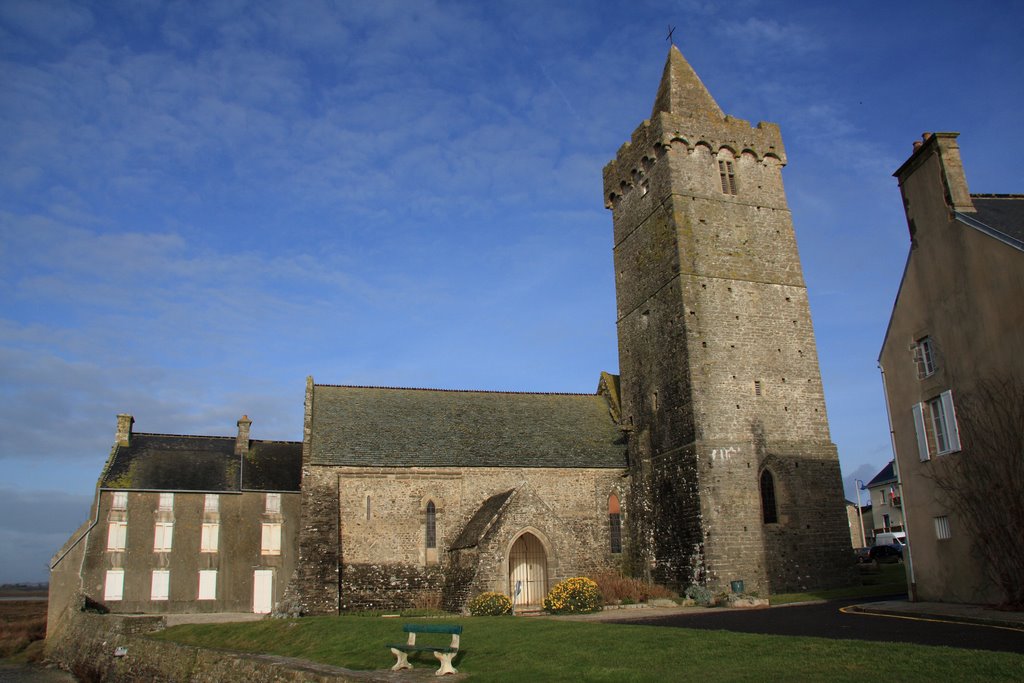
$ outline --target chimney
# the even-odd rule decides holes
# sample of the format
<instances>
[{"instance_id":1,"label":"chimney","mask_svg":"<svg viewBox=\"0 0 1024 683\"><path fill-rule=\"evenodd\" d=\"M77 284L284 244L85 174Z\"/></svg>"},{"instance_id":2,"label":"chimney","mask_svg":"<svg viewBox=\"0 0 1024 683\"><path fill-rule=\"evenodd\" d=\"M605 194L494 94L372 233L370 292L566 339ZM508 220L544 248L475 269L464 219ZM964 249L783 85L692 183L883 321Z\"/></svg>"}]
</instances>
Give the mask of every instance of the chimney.
<instances>
[{"instance_id":1,"label":"chimney","mask_svg":"<svg viewBox=\"0 0 1024 683\"><path fill-rule=\"evenodd\" d=\"M115 438L116 445L126 447L130 445L132 433L132 426L134 422L133 416L129 414L117 414L117 426Z\"/></svg>"},{"instance_id":2,"label":"chimney","mask_svg":"<svg viewBox=\"0 0 1024 683\"><path fill-rule=\"evenodd\" d=\"M234 452L238 455L245 455L249 449L249 435L252 422L245 414L237 421L238 431Z\"/></svg>"},{"instance_id":3,"label":"chimney","mask_svg":"<svg viewBox=\"0 0 1024 683\"><path fill-rule=\"evenodd\" d=\"M921 140L914 142L912 155L894 174L898 179L906 202L908 190L908 183L918 185L917 189L909 190L914 195L920 198L931 193L921 185L930 185L940 192L939 196L949 211L974 212L975 208L971 199L961 158L957 139L959 134L955 132L926 132L921 135ZM910 181L915 172L923 167L930 169L921 175L919 180Z\"/></svg>"}]
</instances>

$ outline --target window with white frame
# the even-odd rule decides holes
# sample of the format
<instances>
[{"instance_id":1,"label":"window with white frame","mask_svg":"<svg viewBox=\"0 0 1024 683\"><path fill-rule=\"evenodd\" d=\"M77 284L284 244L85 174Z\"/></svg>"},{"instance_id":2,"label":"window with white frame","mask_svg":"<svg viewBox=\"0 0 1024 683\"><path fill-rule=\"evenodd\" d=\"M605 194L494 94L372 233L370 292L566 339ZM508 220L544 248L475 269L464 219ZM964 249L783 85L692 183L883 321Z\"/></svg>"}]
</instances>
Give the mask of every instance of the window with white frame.
<instances>
[{"instance_id":1,"label":"window with white frame","mask_svg":"<svg viewBox=\"0 0 1024 683\"><path fill-rule=\"evenodd\" d=\"M935 531L937 540L947 540L952 537L950 524L948 516L938 516L934 518Z\"/></svg>"},{"instance_id":2,"label":"window with white frame","mask_svg":"<svg viewBox=\"0 0 1024 683\"><path fill-rule=\"evenodd\" d=\"M172 548L173 529L174 525L173 522L156 522L154 528L154 552L169 552Z\"/></svg>"},{"instance_id":3,"label":"window with white frame","mask_svg":"<svg viewBox=\"0 0 1024 683\"><path fill-rule=\"evenodd\" d=\"M114 510L126 510L127 506L127 491L115 491L112 495L112 499L111 508Z\"/></svg>"},{"instance_id":4,"label":"window with white frame","mask_svg":"<svg viewBox=\"0 0 1024 683\"><path fill-rule=\"evenodd\" d=\"M198 600L216 600L217 574L217 570L199 570L199 579Z\"/></svg>"},{"instance_id":5,"label":"window with white frame","mask_svg":"<svg viewBox=\"0 0 1024 683\"><path fill-rule=\"evenodd\" d=\"M201 552L213 553L218 551L219 535L219 523L203 523L201 529Z\"/></svg>"},{"instance_id":6,"label":"window with white frame","mask_svg":"<svg viewBox=\"0 0 1024 683\"><path fill-rule=\"evenodd\" d=\"M280 555L281 551L281 523L262 523L262 529L261 554L266 555Z\"/></svg>"},{"instance_id":7,"label":"window with white frame","mask_svg":"<svg viewBox=\"0 0 1024 683\"><path fill-rule=\"evenodd\" d=\"M210 513L219 511L219 501L220 499L219 494L206 494L204 502L204 511Z\"/></svg>"},{"instance_id":8,"label":"window with white frame","mask_svg":"<svg viewBox=\"0 0 1024 683\"><path fill-rule=\"evenodd\" d=\"M124 569L112 569L106 571L104 586L104 600L109 601L119 601L123 599Z\"/></svg>"},{"instance_id":9,"label":"window with white frame","mask_svg":"<svg viewBox=\"0 0 1024 683\"><path fill-rule=\"evenodd\" d=\"M108 534L107 551L124 551L126 544L127 522L121 521L111 521L108 527Z\"/></svg>"},{"instance_id":10,"label":"window with white frame","mask_svg":"<svg viewBox=\"0 0 1024 683\"><path fill-rule=\"evenodd\" d=\"M173 493L168 493L164 492L159 494L159 511L173 511L174 495Z\"/></svg>"},{"instance_id":11,"label":"window with white frame","mask_svg":"<svg viewBox=\"0 0 1024 683\"><path fill-rule=\"evenodd\" d=\"M265 512L272 514L281 513L281 493L266 493L266 501Z\"/></svg>"},{"instance_id":12,"label":"window with white frame","mask_svg":"<svg viewBox=\"0 0 1024 683\"><path fill-rule=\"evenodd\" d=\"M960 450L961 446L951 390L947 390L935 398L914 405L912 409L920 460L929 460L932 455L942 455Z\"/></svg>"},{"instance_id":13,"label":"window with white frame","mask_svg":"<svg viewBox=\"0 0 1024 683\"><path fill-rule=\"evenodd\" d=\"M152 571L151 590L151 600L159 601L160 600L168 600L169 596L169 570L163 569L158 569Z\"/></svg>"},{"instance_id":14,"label":"window with white frame","mask_svg":"<svg viewBox=\"0 0 1024 683\"><path fill-rule=\"evenodd\" d=\"M916 341L913 346L914 360L917 367L917 373L918 379L923 379L930 376L935 372L937 367L935 360L934 346L931 338L926 336Z\"/></svg>"}]
</instances>

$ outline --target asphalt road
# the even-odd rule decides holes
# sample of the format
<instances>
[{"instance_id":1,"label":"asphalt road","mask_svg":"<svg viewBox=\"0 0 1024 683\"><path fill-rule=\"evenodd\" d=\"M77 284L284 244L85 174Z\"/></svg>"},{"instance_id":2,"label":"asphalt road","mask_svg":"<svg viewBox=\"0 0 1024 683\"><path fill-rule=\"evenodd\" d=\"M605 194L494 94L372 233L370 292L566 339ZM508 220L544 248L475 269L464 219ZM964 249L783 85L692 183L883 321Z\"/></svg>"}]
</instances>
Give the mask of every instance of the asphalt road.
<instances>
[{"instance_id":1,"label":"asphalt road","mask_svg":"<svg viewBox=\"0 0 1024 683\"><path fill-rule=\"evenodd\" d=\"M614 623L730 631L791 636L805 636L890 642L901 642L1020 653L1024 654L1024 631L980 625L937 621L929 619L897 617L841 611L844 607L864 603L862 599L751 610L716 610L699 613L647 618L641 620L615 619Z\"/></svg>"}]
</instances>

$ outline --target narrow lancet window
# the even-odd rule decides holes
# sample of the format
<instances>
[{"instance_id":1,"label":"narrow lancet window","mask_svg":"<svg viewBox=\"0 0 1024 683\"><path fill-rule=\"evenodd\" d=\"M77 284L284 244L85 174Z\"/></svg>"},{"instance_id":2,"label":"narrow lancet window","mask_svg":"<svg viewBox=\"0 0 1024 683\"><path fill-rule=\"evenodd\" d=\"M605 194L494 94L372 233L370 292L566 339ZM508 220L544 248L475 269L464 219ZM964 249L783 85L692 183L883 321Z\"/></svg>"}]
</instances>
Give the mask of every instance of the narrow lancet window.
<instances>
[{"instance_id":1,"label":"narrow lancet window","mask_svg":"<svg viewBox=\"0 0 1024 683\"><path fill-rule=\"evenodd\" d=\"M621 536L621 525L620 506L618 498L614 493L609 498L608 507L610 539L610 552L616 554L622 552Z\"/></svg>"},{"instance_id":2,"label":"narrow lancet window","mask_svg":"<svg viewBox=\"0 0 1024 683\"><path fill-rule=\"evenodd\" d=\"M764 524L777 523L778 521L777 508L774 481L774 479L770 471L766 469L762 473L760 479L760 488L763 520Z\"/></svg>"},{"instance_id":3,"label":"narrow lancet window","mask_svg":"<svg viewBox=\"0 0 1024 683\"><path fill-rule=\"evenodd\" d=\"M733 162L728 160L718 160L722 190L724 194L737 195L737 187Z\"/></svg>"},{"instance_id":4,"label":"narrow lancet window","mask_svg":"<svg viewBox=\"0 0 1024 683\"><path fill-rule=\"evenodd\" d=\"M426 548L431 549L436 548L436 508L433 501L428 501L426 508Z\"/></svg>"}]
</instances>

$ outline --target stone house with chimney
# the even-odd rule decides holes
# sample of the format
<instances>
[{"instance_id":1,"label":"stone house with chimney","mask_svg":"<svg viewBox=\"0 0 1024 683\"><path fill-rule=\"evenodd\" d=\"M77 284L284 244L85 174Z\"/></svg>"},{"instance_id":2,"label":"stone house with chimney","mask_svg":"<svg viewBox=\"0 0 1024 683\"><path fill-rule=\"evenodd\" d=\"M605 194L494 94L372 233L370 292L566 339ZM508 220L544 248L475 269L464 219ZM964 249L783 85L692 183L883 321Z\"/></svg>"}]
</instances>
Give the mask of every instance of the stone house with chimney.
<instances>
[{"instance_id":1,"label":"stone house with chimney","mask_svg":"<svg viewBox=\"0 0 1024 683\"><path fill-rule=\"evenodd\" d=\"M250 440L250 419L241 417L236 438L134 433L132 415L118 415L115 441L98 483L89 518L51 560L48 630L52 633L66 617L68 606L88 601L115 612L140 613L225 612L272 612L295 568L295 548L300 516L301 443Z\"/></svg>"},{"instance_id":2,"label":"stone house with chimney","mask_svg":"<svg viewBox=\"0 0 1024 683\"><path fill-rule=\"evenodd\" d=\"M612 212L620 375L600 373L595 394L515 393L329 385L307 380L302 444L251 442L247 455L228 438L139 435L116 447L100 480L93 519L57 560L54 585L74 584L74 566L82 566L80 591L119 609L159 610L141 577L169 567L174 597L177 556L139 545L140 558L106 546L103 527L119 520L113 497L126 488L129 545L135 518L161 523L161 493L175 493L174 524L188 516L193 547L201 542L205 495L220 492L221 516L228 498L237 507L239 528L250 529L237 552L246 559L230 570L219 555L218 599L201 608L240 608L257 602L255 567L267 564L256 529L269 522L269 494L281 496L281 547L272 590L275 611L308 614L433 603L458 611L472 595L489 589L510 594L518 604L538 604L556 580L605 571L623 571L681 589L696 583L722 590L738 579L762 594L834 585L847 579L853 562L836 450L829 433L808 299L781 176L786 157L778 125L734 119L723 112L677 48L670 48L650 119L643 121L604 170L604 204ZM193 610L211 559L194 552L183 566L180 610ZM209 477L197 482L157 467L179 449L209 466ZM111 601L105 577L124 568L122 599ZM266 479L245 479L268 456Z\"/></svg>"},{"instance_id":3,"label":"stone house with chimney","mask_svg":"<svg viewBox=\"0 0 1024 683\"><path fill-rule=\"evenodd\" d=\"M988 445L992 424L972 434L960 411L971 404L975 416L1002 415L1009 404L1024 406L1024 353L1024 195L970 194L955 132L926 133L905 163L896 171L909 229L909 253L879 358L893 438L902 507L909 544L908 576L912 599L976 603L1000 602L1004 598L981 559L985 546L1022 557L1022 530L1006 520L1022 520L1021 478L999 476L984 485L985 506L1006 506L1007 515L996 515L994 540L987 543L972 533L963 513L937 482L965 459L1020 462L1021 427L1013 440ZM986 398L978 389L1005 384L1019 393L1016 397Z\"/></svg>"}]
</instances>

